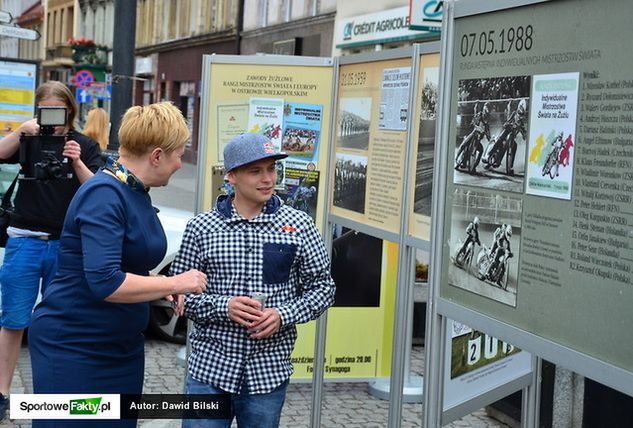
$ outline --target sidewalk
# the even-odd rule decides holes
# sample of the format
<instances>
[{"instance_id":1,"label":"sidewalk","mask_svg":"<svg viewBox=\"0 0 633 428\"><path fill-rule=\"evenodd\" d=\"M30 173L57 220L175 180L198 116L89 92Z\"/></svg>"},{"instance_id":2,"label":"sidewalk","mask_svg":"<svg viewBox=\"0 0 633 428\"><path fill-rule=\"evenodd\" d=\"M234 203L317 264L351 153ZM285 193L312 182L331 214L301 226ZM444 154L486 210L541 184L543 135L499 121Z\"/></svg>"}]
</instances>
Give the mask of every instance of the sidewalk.
<instances>
[{"instance_id":1,"label":"sidewalk","mask_svg":"<svg viewBox=\"0 0 633 428\"><path fill-rule=\"evenodd\" d=\"M353 428L381 428L387 426L389 402L375 398L367 393L367 383L326 383L324 387L321 422L323 427L334 428L338 427ZM176 354L180 346L148 338L146 345L146 359L144 393L178 393L182 391L185 373L183 368L176 364ZM290 384L282 415L280 426L286 428L308 428L310 422L311 384ZM32 377L28 349L25 345L22 349L12 387L12 393L32 393ZM471 427L476 428L507 428L507 426L487 416L482 409L446 426L453 428ZM422 404L403 404L402 428L421 427ZM137 426L144 428L180 428L180 420L141 420ZM411 369L416 374L423 372L423 347L413 347ZM6 419L0 424L0 428L31 428L31 422L24 420L11 421Z\"/></svg>"},{"instance_id":2,"label":"sidewalk","mask_svg":"<svg viewBox=\"0 0 633 428\"><path fill-rule=\"evenodd\" d=\"M196 197L197 169L197 165L187 163L183 163L181 168L171 177L168 185L164 187L157 187L150 190L150 196L154 205L164 206L176 208L187 211L194 212Z\"/></svg>"}]
</instances>

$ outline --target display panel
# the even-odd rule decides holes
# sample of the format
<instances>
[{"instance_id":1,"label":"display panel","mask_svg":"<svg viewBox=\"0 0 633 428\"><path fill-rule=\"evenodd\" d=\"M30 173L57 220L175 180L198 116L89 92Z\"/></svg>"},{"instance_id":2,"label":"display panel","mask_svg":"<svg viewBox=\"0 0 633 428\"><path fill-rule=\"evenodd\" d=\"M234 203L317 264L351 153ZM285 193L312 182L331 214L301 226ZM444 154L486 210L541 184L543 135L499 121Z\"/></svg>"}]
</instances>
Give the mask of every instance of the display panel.
<instances>
[{"instance_id":1,"label":"display panel","mask_svg":"<svg viewBox=\"0 0 633 428\"><path fill-rule=\"evenodd\" d=\"M37 81L37 65L33 63L21 62L16 60L0 59L0 137L4 137L14 131L20 125L24 122L34 117L35 100L35 92Z\"/></svg>"},{"instance_id":2,"label":"display panel","mask_svg":"<svg viewBox=\"0 0 633 428\"><path fill-rule=\"evenodd\" d=\"M402 167L405 161L409 110L409 97L412 71L411 57L340 65L339 72L335 143L335 178L331 214L393 233L399 233L403 199L403 182Z\"/></svg>"},{"instance_id":3,"label":"display panel","mask_svg":"<svg viewBox=\"0 0 633 428\"><path fill-rule=\"evenodd\" d=\"M633 133L633 82L630 77L633 58L613 40L628 40L633 34L630 22L633 6L625 0L610 1L610 6L586 0L560 0L457 18L454 23L450 104L449 156L447 165L443 259L440 297L502 321L545 340L554 343L632 373L631 351L633 314L630 310L633 294L631 282L633 223L632 195ZM511 224L512 232L493 240L510 249L490 255L483 280L481 270L469 271L459 267L454 255L460 233L466 239L467 222L472 223L477 212L489 212L479 220L479 243L474 242L474 255L482 251L499 224ZM490 275L508 260L508 288L490 282ZM506 301L515 292L515 303ZM460 280L450 274L458 271Z\"/></svg>"}]
</instances>

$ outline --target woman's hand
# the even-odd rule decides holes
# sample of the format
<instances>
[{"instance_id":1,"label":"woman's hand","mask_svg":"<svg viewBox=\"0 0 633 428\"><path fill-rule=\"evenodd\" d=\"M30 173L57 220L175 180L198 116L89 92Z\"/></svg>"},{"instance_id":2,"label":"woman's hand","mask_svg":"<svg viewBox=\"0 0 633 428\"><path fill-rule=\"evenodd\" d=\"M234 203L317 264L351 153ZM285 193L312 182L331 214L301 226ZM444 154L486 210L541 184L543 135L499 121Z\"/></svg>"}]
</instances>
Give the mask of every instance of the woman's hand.
<instances>
[{"instance_id":1,"label":"woman's hand","mask_svg":"<svg viewBox=\"0 0 633 428\"><path fill-rule=\"evenodd\" d=\"M180 316L184 315L185 296L181 294L178 295L169 295L165 297L165 301L166 300L171 303L172 308L176 316Z\"/></svg>"},{"instance_id":2,"label":"woman's hand","mask_svg":"<svg viewBox=\"0 0 633 428\"><path fill-rule=\"evenodd\" d=\"M188 294L186 293L200 294L206 291L207 285L207 275L195 269L193 269L169 278L173 281L173 294Z\"/></svg>"}]
</instances>

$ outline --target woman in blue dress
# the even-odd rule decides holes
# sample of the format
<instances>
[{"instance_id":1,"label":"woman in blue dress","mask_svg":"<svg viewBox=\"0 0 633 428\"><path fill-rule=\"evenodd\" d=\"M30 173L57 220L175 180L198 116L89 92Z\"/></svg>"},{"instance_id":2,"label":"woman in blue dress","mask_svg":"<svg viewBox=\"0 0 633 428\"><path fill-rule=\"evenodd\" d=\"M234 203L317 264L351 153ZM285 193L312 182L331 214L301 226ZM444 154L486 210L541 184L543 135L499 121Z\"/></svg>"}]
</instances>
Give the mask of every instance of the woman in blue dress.
<instances>
[{"instance_id":1,"label":"woman in blue dress","mask_svg":"<svg viewBox=\"0 0 633 428\"><path fill-rule=\"evenodd\" d=\"M180 111L169 102L129 108L124 116L119 130L120 156L117 160L108 159L105 167L81 187L70 204L60 241L58 272L35 310L29 333L29 343L33 372L33 385L35 394L141 394L144 368L144 342L143 333L149 318L149 301L166 297L178 302L177 311L182 312L183 293L202 293L206 287L206 276L195 269L173 277L149 276L149 271L161 261L166 251L166 238L148 193L150 187L165 186L173 173L180 168L185 145L189 137L189 131ZM33 420L33 428L81 426L135 427L136 420L85 420Z\"/></svg>"}]
</instances>

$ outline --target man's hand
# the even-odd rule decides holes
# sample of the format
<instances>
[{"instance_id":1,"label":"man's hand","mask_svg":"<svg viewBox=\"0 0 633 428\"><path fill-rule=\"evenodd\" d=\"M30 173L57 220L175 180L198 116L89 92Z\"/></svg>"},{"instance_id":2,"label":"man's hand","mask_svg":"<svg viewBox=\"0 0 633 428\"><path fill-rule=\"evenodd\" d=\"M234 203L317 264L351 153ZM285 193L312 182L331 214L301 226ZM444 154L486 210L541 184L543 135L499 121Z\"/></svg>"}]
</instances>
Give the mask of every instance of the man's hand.
<instances>
[{"instance_id":1,"label":"man's hand","mask_svg":"<svg viewBox=\"0 0 633 428\"><path fill-rule=\"evenodd\" d=\"M252 323L249 329L250 337L253 339L261 339L269 337L278 332L281 326L281 318L279 312L274 308L266 308L259 319Z\"/></svg>"},{"instance_id":2,"label":"man's hand","mask_svg":"<svg viewBox=\"0 0 633 428\"><path fill-rule=\"evenodd\" d=\"M252 326L253 322L259 320L263 313L261 309L261 303L246 296L237 296L230 299L228 305L228 317L233 321L248 328Z\"/></svg>"}]
</instances>

